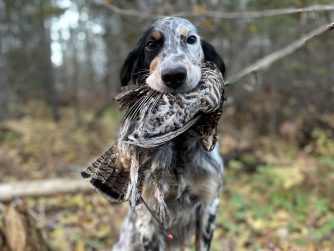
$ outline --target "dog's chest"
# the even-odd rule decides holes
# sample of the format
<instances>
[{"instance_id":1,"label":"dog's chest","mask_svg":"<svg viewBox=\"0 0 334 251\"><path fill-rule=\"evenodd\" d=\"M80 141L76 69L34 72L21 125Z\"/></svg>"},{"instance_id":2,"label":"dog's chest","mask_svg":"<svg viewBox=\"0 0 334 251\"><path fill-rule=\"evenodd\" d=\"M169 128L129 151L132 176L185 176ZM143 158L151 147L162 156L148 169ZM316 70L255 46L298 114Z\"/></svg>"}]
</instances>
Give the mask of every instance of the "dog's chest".
<instances>
[{"instance_id":1,"label":"dog's chest","mask_svg":"<svg viewBox=\"0 0 334 251\"><path fill-rule=\"evenodd\" d=\"M174 222L179 222L181 217L185 222L187 217L192 217L197 207L209 205L216 197L222 182L223 164L219 152L218 144L213 151L209 152L203 150L198 138L194 132L189 132L176 140L170 145L170 149L164 149L170 154L165 157L172 159L171 163L167 170L155 170L145 183L143 191L143 196L153 209L158 209L158 202L153 199L157 191L153 180L160 176L161 187L163 187L164 199L169 213L168 217L170 225Z\"/></svg>"}]
</instances>

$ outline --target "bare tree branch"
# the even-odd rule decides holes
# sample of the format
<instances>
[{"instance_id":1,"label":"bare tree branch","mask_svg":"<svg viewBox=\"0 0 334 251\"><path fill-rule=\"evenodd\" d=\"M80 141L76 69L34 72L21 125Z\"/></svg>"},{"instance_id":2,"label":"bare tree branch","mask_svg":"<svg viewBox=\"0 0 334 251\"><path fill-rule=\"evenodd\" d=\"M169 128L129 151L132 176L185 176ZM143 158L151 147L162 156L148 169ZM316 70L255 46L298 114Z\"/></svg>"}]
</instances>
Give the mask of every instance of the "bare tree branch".
<instances>
[{"instance_id":1,"label":"bare tree branch","mask_svg":"<svg viewBox=\"0 0 334 251\"><path fill-rule=\"evenodd\" d=\"M104 6L115 13L121 15L136 17L141 18L154 18L168 16L196 17L208 17L222 19L230 19L253 18L259 18L268 17L298 13L307 12L311 12L334 11L334 5L312 5L307 7L301 8L293 8L275 9L260 11L238 11L234 12L216 11L211 11L204 8L199 7L197 11L186 11L169 14L162 15L157 13L144 12L143 10L123 9L116 6L112 4L108 4L107 2L99 0L95 0L95 4Z\"/></svg>"},{"instance_id":2,"label":"bare tree branch","mask_svg":"<svg viewBox=\"0 0 334 251\"><path fill-rule=\"evenodd\" d=\"M65 194L83 192L89 192L93 191L93 189L89 182L82 179L51 179L47 180L30 181L10 183L4 184L0 184L0 201L9 201L16 198L25 197L30 197L49 196L61 194Z\"/></svg>"},{"instance_id":3,"label":"bare tree branch","mask_svg":"<svg viewBox=\"0 0 334 251\"><path fill-rule=\"evenodd\" d=\"M213 11L207 11L203 10L203 13L184 12L180 12L175 15L179 16L190 17L205 16L214 18L225 19L230 19L253 18L257 18L270 17L274 16L292 14L296 13L311 12L334 11L334 5L312 5L307 7L301 8L293 8L275 9L260 11L239 11L235 12Z\"/></svg>"},{"instance_id":4,"label":"bare tree branch","mask_svg":"<svg viewBox=\"0 0 334 251\"><path fill-rule=\"evenodd\" d=\"M149 18L153 18L162 17L162 15L156 14L152 14L148 12L145 12L141 10L123 9L116 6L115 5L106 3L105 1L96 0L93 2L97 5L105 7L115 13L121 15L133 17L144 18L142 19Z\"/></svg>"},{"instance_id":5,"label":"bare tree branch","mask_svg":"<svg viewBox=\"0 0 334 251\"><path fill-rule=\"evenodd\" d=\"M292 43L285 47L268 55L243 69L243 70L232 76L227 80L226 85L231 85L240 80L246 76L258 71L268 68L272 64L277 61L291 54L297 50L302 47L310 40L326 32L334 29L334 21L328 25L323 25L313 30Z\"/></svg>"}]
</instances>

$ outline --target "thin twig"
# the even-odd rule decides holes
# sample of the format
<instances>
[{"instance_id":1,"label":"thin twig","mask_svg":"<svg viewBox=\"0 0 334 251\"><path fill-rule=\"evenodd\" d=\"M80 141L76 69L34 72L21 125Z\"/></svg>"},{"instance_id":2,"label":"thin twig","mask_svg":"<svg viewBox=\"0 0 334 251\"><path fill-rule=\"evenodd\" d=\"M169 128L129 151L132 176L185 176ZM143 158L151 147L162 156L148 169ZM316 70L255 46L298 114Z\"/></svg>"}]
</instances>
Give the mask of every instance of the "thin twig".
<instances>
[{"instance_id":1,"label":"thin twig","mask_svg":"<svg viewBox=\"0 0 334 251\"><path fill-rule=\"evenodd\" d=\"M115 13L120 15L136 17L145 19L149 18L153 18L169 16L195 17L209 17L221 19L230 19L253 18L259 18L268 17L298 13L313 12L334 11L334 5L312 5L307 7L299 8L269 9L271 10L257 11L239 11L233 12L217 11L213 11L207 10L199 6L197 11L185 11L174 13L166 14L162 15L157 13L146 12L142 10L127 9L119 8L119 7L100 0L95 0L95 5L101 5L107 8Z\"/></svg>"},{"instance_id":2,"label":"thin twig","mask_svg":"<svg viewBox=\"0 0 334 251\"><path fill-rule=\"evenodd\" d=\"M302 47L310 40L326 32L334 29L334 21L328 25L323 25L313 30L292 43L285 47L268 55L254 63L248 66L239 72L229 78L226 82L225 86L231 85L235 83L240 80L246 76L258 71L268 68L272 64L277 61L291 54L297 50Z\"/></svg>"}]
</instances>

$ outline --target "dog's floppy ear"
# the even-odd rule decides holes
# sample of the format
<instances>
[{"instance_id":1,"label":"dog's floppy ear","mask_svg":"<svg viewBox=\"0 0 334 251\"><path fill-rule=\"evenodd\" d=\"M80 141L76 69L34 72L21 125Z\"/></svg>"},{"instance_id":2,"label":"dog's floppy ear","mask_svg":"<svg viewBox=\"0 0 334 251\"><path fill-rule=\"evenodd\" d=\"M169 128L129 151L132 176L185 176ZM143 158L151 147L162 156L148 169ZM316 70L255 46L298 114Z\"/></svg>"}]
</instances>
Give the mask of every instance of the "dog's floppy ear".
<instances>
[{"instance_id":1,"label":"dog's floppy ear","mask_svg":"<svg viewBox=\"0 0 334 251\"><path fill-rule=\"evenodd\" d=\"M145 57L144 52L145 48L145 44L149 35L151 34L152 28L148 29L144 33L143 37L138 41L137 46L135 49L130 52L125 61L122 67L120 74L120 78L122 86L124 86L128 84L131 80L135 83L136 81L144 72L143 70L148 68L148 67L145 62Z\"/></svg>"},{"instance_id":2,"label":"dog's floppy ear","mask_svg":"<svg viewBox=\"0 0 334 251\"><path fill-rule=\"evenodd\" d=\"M121 85L124 86L128 84L133 76L134 72L134 71L137 67L138 61L139 61L140 53L139 48L135 48L134 50L130 52L125 61L121 69L120 74Z\"/></svg>"},{"instance_id":3,"label":"dog's floppy ear","mask_svg":"<svg viewBox=\"0 0 334 251\"><path fill-rule=\"evenodd\" d=\"M209 43L204 40L201 40L202 49L204 54L204 61L211 61L217 65L223 76L225 75L225 65L222 59L216 51L214 47Z\"/></svg>"}]
</instances>

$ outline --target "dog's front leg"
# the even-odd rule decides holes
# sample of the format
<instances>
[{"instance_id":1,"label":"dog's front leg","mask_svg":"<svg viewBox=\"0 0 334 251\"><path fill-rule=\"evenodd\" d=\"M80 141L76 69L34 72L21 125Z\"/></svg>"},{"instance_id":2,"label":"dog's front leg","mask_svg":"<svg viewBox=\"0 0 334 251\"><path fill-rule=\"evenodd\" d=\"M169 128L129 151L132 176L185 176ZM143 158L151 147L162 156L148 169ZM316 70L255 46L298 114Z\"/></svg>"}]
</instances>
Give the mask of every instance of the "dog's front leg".
<instances>
[{"instance_id":1,"label":"dog's front leg","mask_svg":"<svg viewBox=\"0 0 334 251\"><path fill-rule=\"evenodd\" d=\"M204 208L198 208L197 212L196 227L196 251L209 251L215 227L215 222L217 210L219 202L219 198L218 197L213 200L211 204Z\"/></svg>"},{"instance_id":2,"label":"dog's front leg","mask_svg":"<svg viewBox=\"0 0 334 251\"><path fill-rule=\"evenodd\" d=\"M154 224L154 220L144 207L140 207L135 209L129 208L128 214L122 226L120 233L120 237L117 243L113 247L112 251L164 251L165 247L164 243L159 239L159 233L156 228Z\"/></svg>"},{"instance_id":3,"label":"dog's front leg","mask_svg":"<svg viewBox=\"0 0 334 251\"><path fill-rule=\"evenodd\" d=\"M203 242L202 241L203 225L203 221L204 215L203 210L200 206L197 210L196 217L196 232L195 243L195 247L196 251L200 251L204 250Z\"/></svg>"}]
</instances>

